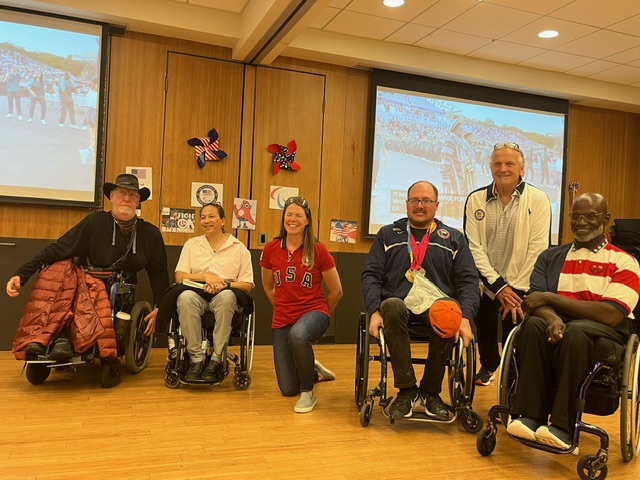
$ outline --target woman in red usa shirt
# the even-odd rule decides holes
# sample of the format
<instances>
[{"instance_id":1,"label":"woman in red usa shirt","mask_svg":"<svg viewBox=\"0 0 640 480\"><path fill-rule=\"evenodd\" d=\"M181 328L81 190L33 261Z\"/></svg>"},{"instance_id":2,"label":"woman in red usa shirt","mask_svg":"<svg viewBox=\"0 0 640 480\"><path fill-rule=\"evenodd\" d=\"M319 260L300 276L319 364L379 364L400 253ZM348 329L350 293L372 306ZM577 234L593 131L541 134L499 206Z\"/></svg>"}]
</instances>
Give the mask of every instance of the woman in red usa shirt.
<instances>
[{"instance_id":1,"label":"woman in red usa shirt","mask_svg":"<svg viewBox=\"0 0 640 480\"><path fill-rule=\"evenodd\" d=\"M325 368L315 359L312 343L320 339L330 326L330 313L336 306L343 293L335 262L325 245L317 241L313 233L311 212L307 201L301 197L292 197L285 201L280 234L265 246L261 257L262 281L266 295L274 307L272 326L274 361L278 385L283 395L288 396L301 395L294 408L295 413L306 413L312 411L318 402L312 386L319 381L333 380L335 376L331 371ZM323 280L328 292L325 298L322 286Z\"/></svg>"}]
</instances>

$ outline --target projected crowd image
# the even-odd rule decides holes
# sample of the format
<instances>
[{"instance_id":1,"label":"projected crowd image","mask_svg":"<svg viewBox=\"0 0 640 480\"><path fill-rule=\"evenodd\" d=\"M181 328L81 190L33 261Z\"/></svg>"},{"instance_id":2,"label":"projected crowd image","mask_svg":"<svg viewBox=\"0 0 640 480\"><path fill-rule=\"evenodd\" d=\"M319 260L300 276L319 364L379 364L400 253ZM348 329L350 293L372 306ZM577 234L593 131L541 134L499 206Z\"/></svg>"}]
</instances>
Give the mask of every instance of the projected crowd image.
<instances>
[{"instance_id":1,"label":"projected crowd image","mask_svg":"<svg viewBox=\"0 0 640 480\"><path fill-rule=\"evenodd\" d=\"M100 53L101 27L92 26L95 35L11 22L0 21L0 141L3 147L0 151L0 195L86 202L94 201L98 97L100 78ZM7 15L0 12L0 19Z\"/></svg>"},{"instance_id":2,"label":"projected crowd image","mask_svg":"<svg viewBox=\"0 0 640 480\"><path fill-rule=\"evenodd\" d=\"M552 203L554 222L552 229L556 241L559 228L558 221L562 189L564 134L564 115L541 113L494 105L486 105L402 91L378 86L376 103L369 232L375 234L380 227L405 215L406 190L410 184L419 179L430 180L439 190L440 206L437 215L444 223L462 229L465 199L469 193L492 182L489 166L489 158L495 143L516 142L525 156L525 180L544 190Z\"/></svg>"}]
</instances>

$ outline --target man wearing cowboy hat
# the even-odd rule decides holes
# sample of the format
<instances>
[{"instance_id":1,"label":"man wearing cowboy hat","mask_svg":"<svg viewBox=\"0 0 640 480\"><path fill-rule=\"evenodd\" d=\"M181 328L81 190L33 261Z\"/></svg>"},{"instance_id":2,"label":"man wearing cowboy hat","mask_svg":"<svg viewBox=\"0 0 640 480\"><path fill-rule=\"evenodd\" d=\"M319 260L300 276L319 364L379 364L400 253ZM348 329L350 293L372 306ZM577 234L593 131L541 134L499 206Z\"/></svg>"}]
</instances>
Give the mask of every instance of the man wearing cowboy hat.
<instances>
[{"instance_id":1,"label":"man wearing cowboy hat","mask_svg":"<svg viewBox=\"0 0 640 480\"><path fill-rule=\"evenodd\" d=\"M137 271L147 270L154 297L154 305L158 305L164 291L169 285L166 248L161 234L156 226L136 216L136 206L149 198L150 191L147 187L140 188L138 178L131 174L120 174L116 179L115 183L105 182L103 189L104 195L111 200L112 206L111 211L103 211L91 213L57 240L46 247L18 269L13 277L8 281L6 289L8 295L12 297L18 296L20 287L26 283L43 265L50 265L59 261L71 258L77 258L77 263L87 268L107 269L112 268L124 273L127 281L135 283ZM57 337L49 355L56 360L66 360L73 356L73 346L67 329L63 328L62 332L57 332ZM24 349L27 355L44 355L47 343L29 342ZM155 328L156 307L144 320L148 322L145 332L146 336L152 334Z\"/></svg>"}]
</instances>

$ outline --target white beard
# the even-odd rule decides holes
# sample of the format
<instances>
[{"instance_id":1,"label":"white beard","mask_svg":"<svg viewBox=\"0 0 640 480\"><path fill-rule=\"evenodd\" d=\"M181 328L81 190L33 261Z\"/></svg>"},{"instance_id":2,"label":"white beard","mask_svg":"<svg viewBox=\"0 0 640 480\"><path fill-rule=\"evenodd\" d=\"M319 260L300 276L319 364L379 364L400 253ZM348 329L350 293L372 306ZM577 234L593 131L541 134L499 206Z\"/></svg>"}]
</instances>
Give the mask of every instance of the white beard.
<instances>
[{"instance_id":1,"label":"white beard","mask_svg":"<svg viewBox=\"0 0 640 480\"><path fill-rule=\"evenodd\" d=\"M574 238L581 243L586 243L596 238L604 233L604 225L601 225L600 227L590 233L582 235L576 234L574 234Z\"/></svg>"}]
</instances>

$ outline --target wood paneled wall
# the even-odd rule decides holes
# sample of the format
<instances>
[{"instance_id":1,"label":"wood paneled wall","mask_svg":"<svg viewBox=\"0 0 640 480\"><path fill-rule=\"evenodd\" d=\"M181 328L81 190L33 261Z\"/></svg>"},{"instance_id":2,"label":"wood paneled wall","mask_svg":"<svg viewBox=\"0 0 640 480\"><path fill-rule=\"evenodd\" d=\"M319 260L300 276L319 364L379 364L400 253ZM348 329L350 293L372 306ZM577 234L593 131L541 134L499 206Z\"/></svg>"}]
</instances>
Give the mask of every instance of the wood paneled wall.
<instances>
[{"instance_id":1,"label":"wood paneled wall","mask_svg":"<svg viewBox=\"0 0 640 480\"><path fill-rule=\"evenodd\" d=\"M191 181L199 181L193 149L186 145L186 132L167 131L168 112L178 110L179 102L172 105L165 89L172 54L181 54L208 59L223 60L232 79L222 76L220 81L228 82L229 96L236 99L225 104L228 129L238 124L240 130L221 138L221 149L227 141L236 151L232 159L206 166L202 178L234 183L225 192L225 204L237 195L254 197L261 206L269 204L264 185L279 184L299 187L302 194L311 196L312 207L316 201L320 239L333 251L367 252L371 242L362 238L368 135L370 72L282 57L269 68L244 66L232 63L230 49L168 38L130 32L124 37L112 37L111 42L109 112L106 134L106 161L105 178L111 181L129 165L153 167L153 198L142 205L142 216L159 226L162 203L188 193L171 190L187 188ZM639 177L637 154L640 149L640 115L571 105L569 114L567 180L580 182L578 193L597 191L607 196L613 217L640 217L640 206L634 199ZM316 77L319 98L305 100L325 107L314 115L321 120L321 137L304 141L300 149L311 147L310 158L297 158L304 167L299 173L283 172L278 179L273 176L266 143L289 141L288 131L278 128L278 99L296 97L300 72L309 74L302 83ZM56 238L88 213L86 209L0 204L0 237ZM358 244L328 243L330 220L334 218L359 221ZM268 225L257 228L272 237L279 228L267 211ZM168 136L174 134L185 144L180 149L170 150L167 146ZM254 248L257 242L256 233L239 232L237 236ZM166 234L167 244L182 244L187 235ZM194 88L203 89L196 67L190 76ZM293 112L307 107L296 102L287 106ZM570 239L568 222L564 222L563 241ZM204 121L204 131L193 131L194 135L204 135L209 125ZM238 76L237 71L243 71L242 84L238 88ZM296 141L309 133L305 126ZM107 200L104 209L111 208Z\"/></svg>"}]
</instances>

